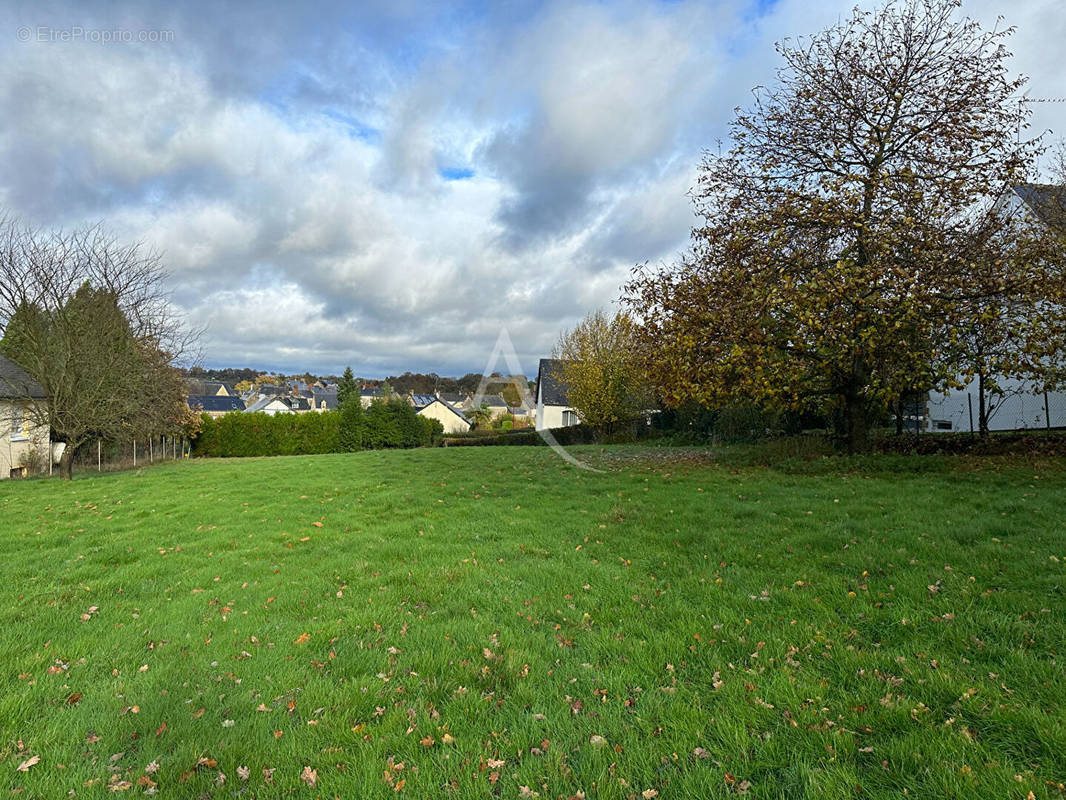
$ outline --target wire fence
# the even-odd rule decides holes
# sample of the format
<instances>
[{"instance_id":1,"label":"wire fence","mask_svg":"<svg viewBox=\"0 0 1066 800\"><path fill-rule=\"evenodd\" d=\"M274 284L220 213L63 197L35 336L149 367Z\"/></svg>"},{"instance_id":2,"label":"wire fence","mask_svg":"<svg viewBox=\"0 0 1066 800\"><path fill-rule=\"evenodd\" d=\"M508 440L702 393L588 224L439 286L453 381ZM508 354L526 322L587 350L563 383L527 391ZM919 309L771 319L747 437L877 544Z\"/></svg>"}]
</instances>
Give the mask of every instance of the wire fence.
<instances>
[{"instance_id":1,"label":"wire fence","mask_svg":"<svg viewBox=\"0 0 1066 800\"><path fill-rule=\"evenodd\" d=\"M159 463L187 459L189 455L191 444L185 437L161 436L138 440L132 440L124 442L99 439L89 441L80 446L74 453L73 466L75 472L95 471L100 472L109 472L147 467ZM52 469L57 470L59 465L54 465Z\"/></svg>"}]
</instances>

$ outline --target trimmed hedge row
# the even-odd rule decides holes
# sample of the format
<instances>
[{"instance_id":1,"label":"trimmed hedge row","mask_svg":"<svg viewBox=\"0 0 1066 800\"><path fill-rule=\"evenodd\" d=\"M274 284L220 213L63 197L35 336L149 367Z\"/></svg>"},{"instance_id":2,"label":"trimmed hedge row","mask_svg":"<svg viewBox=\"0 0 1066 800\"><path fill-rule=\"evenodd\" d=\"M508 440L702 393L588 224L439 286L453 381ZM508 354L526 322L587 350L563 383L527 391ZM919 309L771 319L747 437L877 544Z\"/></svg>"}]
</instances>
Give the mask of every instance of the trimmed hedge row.
<instances>
[{"instance_id":1,"label":"trimmed hedge row","mask_svg":"<svg viewBox=\"0 0 1066 800\"><path fill-rule=\"evenodd\" d=\"M418 416L409 404L401 400L375 402L364 412L356 397L354 402L344 404L341 410L301 414L230 413L215 419L206 414L201 415L202 428L193 441L192 455L210 457L241 457L318 454L373 449L431 446L439 444L443 428L438 421Z\"/></svg>"},{"instance_id":2,"label":"trimmed hedge row","mask_svg":"<svg viewBox=\"0 0 1066 800\"><path fill-rule=\"evenodd\" d=\"M524 429L493 435L485 435L474 432L467 435L451 435L445 438L445 446L531 446L546 445L545 441L536 430ZM577 425L552 429L550 431L557 442L561 445L591 444L597 441L595 432L591 427L584 425Z\"/></svg>"}]
</instances>

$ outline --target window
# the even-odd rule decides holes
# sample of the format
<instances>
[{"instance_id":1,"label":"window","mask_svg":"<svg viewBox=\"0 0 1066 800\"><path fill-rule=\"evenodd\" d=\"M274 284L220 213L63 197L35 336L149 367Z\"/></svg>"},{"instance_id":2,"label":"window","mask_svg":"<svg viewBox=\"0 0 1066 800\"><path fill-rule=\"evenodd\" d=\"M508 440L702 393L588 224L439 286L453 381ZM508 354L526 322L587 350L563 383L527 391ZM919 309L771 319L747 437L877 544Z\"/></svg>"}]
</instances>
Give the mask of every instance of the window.
<instances>
[{"instance_id":1,"label":"window","mask_svg":"<svg viewBox=\"0 0 1066 800\"><path fill-rule=\"evenodd\" d=\"M936 430L944 430L951 431L953 428L952 422L949 420L934 420L933 423Z\"/></svg>"},{"instance_id":2,"label":"window","mask_svg":"<svg viewBox=\"0 0 1066 800\"><path fill-rule=\"evenodd\" d=\"M27 438L24 432L24 421L25 411L20 405L12 405L10 433L12 440L23 440Z\"/></svg>"},{"instance_id":3,"label":"window","mask_svg":"<svg viewBox=\"0 0 1066 800\"><path fill-rule=\"evenodd\" d=\"M571 410L564 411L562 416L563 426L573 426L579 424L579 421L576 412Z\"/></svg>"}]
</instances>

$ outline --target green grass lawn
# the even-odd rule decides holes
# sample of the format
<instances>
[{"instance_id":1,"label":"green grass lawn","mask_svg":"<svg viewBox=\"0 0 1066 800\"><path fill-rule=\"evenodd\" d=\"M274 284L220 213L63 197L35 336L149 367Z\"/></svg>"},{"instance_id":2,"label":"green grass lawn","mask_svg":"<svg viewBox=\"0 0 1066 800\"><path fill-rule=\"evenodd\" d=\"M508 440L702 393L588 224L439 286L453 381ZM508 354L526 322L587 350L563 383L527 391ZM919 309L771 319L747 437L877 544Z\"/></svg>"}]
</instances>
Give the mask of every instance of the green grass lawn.
<instances>
[{"instance_id":1,"label":"green grass lawn","mask_svg":"<svg viewBox=\"0 0 1066 800\"><path fill-rule=\"evenodd\" d=\"M0 792L34 798L104 797L116 790L172 797L501 797L505 798L908 797L1063 798L1066 779L1066 535L1066 465L895 458L822 461L794 470L730 466L672 450L583 448L605 472L575 471L544 448L474 448L182 463L122 474L0 484Z\"/></svg>"}]
</instances>

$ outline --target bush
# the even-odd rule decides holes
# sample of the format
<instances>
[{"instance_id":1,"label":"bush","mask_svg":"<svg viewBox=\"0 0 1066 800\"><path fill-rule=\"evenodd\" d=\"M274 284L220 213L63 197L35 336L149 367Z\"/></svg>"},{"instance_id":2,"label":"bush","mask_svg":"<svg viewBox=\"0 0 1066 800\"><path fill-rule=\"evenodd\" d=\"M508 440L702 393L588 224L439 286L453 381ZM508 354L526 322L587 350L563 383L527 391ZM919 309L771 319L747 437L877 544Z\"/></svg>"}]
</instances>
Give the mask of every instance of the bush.
<instances>
[{"instance_id":1,"label":"bush","mask_svg":"<svg viewBox=\"0 0 1066 800\"><path fill-rule=\"evenodd\" d=\"M366 433L366 422L359 394L355 393L341 403L338 442L338 450L345 452L352 452L362 449Z\"/></svg>"},{"instance_id":2,"label":"bush","mask_svg":"<svg viewBox=\"0 0 1066 800\"><path fill-rule=\"evenodd\" d=\"M201 429L194 440L192 452L193 456L238 457L312 454L337 452L340 424L340 413L332 411L320 413L267 415L263 413L231 413L214 420L204 413Z\"/></svg>"}]
</instances>

